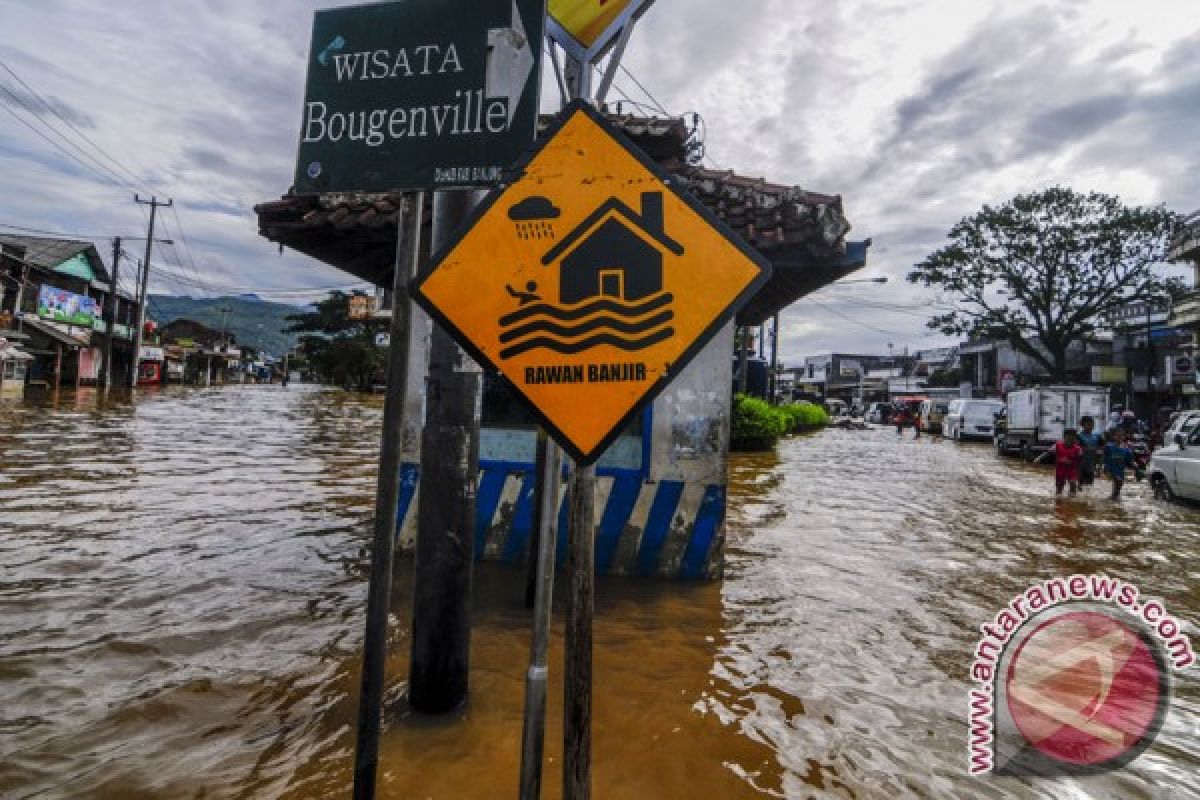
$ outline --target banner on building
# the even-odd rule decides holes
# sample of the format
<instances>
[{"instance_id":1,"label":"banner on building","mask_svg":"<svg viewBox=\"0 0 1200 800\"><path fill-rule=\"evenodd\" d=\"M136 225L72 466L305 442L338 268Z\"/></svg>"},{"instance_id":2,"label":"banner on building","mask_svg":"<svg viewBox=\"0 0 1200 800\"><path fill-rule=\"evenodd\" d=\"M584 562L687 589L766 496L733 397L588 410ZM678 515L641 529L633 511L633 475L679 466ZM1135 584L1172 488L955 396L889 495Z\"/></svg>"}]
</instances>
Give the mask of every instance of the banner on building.
<instances>
[{"instance_id":1,"label":"banner on building","mask_svg":"<svg viewBox=\"0 0 1200 800\"><path fill-rule=\"evenodd\" d=\"M1124 384L1127 380L1127 368L1122 366L1093 366L1091 369L1091 382L1101 384Z\"/></svg>"},{"instance_id":2,"label":"banner on building","mask_svg":"<svg viewBox=\"0 0 1200 800\"><path fill-rule=\"evenodd\" d=\"M165 360L165 355L163 347L153 346L146 346L144 345L139 348L139 361L161 361Z\"/></svg>"},{"instance_id":3,"label":"banner on building","mask_svg":"<svg viewBox=\"0 0 1200 800\"><path fill-rule=\"evenodd\" d=\"M40 318L64 324L92 327L98 312L97 302L92 298L55 287L43 285L39 288L37 314Z\"/></svg>"},{"instance_id":4,"label":"banner on building","mask_svg":"<svg viewBox=\"0 0 1200 800\"><path fill-rule=\"evenodd\" d=\"M349 305L348 312L349 318L353 320L363 320L371 317L374 305L374 298L366 295L352 295L348 301Z\"/></svg>"}]
</instances>

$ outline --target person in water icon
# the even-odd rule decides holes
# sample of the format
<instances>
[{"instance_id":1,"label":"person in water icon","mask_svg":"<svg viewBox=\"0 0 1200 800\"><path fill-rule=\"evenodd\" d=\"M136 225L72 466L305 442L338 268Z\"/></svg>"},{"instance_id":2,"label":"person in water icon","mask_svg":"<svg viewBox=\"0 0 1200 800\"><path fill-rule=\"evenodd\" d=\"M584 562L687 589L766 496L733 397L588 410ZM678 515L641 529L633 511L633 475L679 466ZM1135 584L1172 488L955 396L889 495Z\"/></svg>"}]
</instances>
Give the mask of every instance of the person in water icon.
<instances>
[{"instance_id":1,"label":"person in water icon","mask_svg":"<svg viewBox=\"0 0 1200 800\"><path fill-rule=\"evenodd\" d=\"M531 280L526 284L525 291L514 290L511 285L506 285L506 289L511 296L518 300L521 307L528 303L540 301L541 297L536 292L538 286L536 282Z\"/></svg>"}]
</instances>

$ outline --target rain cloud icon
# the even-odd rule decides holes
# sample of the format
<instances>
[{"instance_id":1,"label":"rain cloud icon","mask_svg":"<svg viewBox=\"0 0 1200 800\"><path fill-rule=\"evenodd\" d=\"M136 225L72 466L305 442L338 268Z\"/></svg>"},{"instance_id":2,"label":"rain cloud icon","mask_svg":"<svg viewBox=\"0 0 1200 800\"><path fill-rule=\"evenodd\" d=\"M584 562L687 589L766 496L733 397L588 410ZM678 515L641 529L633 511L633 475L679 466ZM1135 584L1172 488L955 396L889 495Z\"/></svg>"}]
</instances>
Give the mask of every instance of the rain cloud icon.
<instances>
[{"instance_id":1,"label":"rain cloud icon","mask_svg":"<svg viewBox=\"0 0 1200 800\"><path fill-rule=\"evenodd\" d=\"M509 208L508 216L516 225L518 236L523 239L541 238L554 238L554 232L552 226L548 221L558 218L561 214L561 210L555 206L548 198L534 195L524 199Z\"/></svg>"}]
</instances>

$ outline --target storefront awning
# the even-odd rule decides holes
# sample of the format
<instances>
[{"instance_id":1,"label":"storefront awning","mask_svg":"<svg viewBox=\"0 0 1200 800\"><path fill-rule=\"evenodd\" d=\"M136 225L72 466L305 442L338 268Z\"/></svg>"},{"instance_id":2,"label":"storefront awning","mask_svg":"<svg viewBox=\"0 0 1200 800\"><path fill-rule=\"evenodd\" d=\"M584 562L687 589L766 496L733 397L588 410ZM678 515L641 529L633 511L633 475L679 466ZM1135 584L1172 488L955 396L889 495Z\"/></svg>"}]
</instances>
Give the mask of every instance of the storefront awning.
<instances>
[{"instance_id":1,"label":"storefront awning","mask_svg":"<svg viewBox=\"0 0 1200 800\"><path fill-rule=\"evenodd\" d=\"M14 343L5 338L0 338L0 361L28 361L33 359L33 356L23 350Z\"/></svg>"},{"instance_id":2,"label":"storefront awning","mask_svg":"<svg viewBox=\"0 0 1200 800\"><path fill-rule=\"evenodd\" d=\"M27 314L22 317L22 323L25 329L34 334L41 334L59 344L65 345L74 348L89 346L91 341L91 331L82 331L78 333L72 333L56 324L41 320L36 317Z\"/></svg>"}]
</instances>

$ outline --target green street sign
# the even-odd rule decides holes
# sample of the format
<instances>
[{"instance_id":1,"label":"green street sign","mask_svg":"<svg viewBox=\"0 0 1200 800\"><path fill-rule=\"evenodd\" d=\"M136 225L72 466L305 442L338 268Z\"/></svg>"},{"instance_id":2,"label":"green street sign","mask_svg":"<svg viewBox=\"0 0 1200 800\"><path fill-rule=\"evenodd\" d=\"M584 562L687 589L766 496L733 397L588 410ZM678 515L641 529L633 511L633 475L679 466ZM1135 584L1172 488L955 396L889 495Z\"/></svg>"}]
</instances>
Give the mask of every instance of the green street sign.
<instances>
[{"instance_id":1,"label":"green street sign","mask_svg":"<svg viewBox=\"0 0 1200 800\"><path fill-rule=\"evenodd\" d=\"M545 0L402 0L315 12L295 178L296 193L461 188L495 186L533 141L537 121Z\"/></svg>"}]
</instances>

